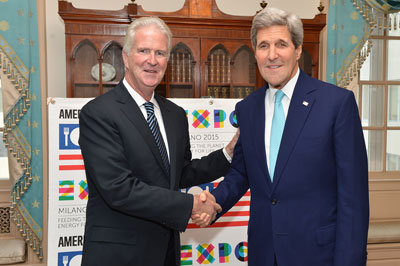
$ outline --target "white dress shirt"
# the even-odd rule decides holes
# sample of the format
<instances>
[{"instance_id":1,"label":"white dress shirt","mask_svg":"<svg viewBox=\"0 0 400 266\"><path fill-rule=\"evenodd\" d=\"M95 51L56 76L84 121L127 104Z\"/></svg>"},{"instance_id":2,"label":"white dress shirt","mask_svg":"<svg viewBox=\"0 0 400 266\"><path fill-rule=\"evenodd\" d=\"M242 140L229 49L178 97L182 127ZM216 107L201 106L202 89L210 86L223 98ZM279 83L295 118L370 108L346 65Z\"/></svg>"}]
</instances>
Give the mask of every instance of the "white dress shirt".
<instances>
[{"instance_id":1,"label":"white dress shirt","mask_svg":"<svg viewBox=\"0 0 400 266\"><path fill-rule=\"evenodd\" d=\"M168 158L170 158L169 152L168 141L166 135L166 133L163 121L161 111L157 102L154 97L154 91L150 101L151 102L152 102L154 106L154 110L163 140L166 146L166 149L168 154ZM124 78L123 83L132 97L139 107L146 121L147 121L147 112L144 106L145 101L144 98L135 91ZM225 147L224 149L222 149L224 155L227 160L231 163L232 159L226 151Z\"/></svg>"},{"instance_id":2,"label":"white dress shirt","mask_svg":"<svg viewBox=\"0 0 400 266\"><path fill-rule=\"evenodd\" d=\"M270 87L266 90L265 101L265 149L267 160L267 164L269 168L269 155L270 143L271 129L273 117L275 96L277 89ZM285 94L282 100L282 104L284 111L285 115L285 119L286 119L290 103L293 93L296 84L298 79L299 73L299 67L294 77L281 89Z\"/></svg>"},{"instance_id":3,"label":"white dress shirt","mask_svg":"<svg viewBox=\"0 0 400 266\"><path fill-rule=\"evenodd\" d=\"M154 106L154 111L160 130L163 140L165 144L168 155L168 159L170 159L168 142L164 125L160 108L157 102L154 97L154 91L153 94L150 100L150 102L152 102ZM124 77L123 82L123 83L132 97L139 107L146 121L147 121L147 112L145 108L144 103L146 103L145 99L131 87Z\"/></svg>"}]
</instances>

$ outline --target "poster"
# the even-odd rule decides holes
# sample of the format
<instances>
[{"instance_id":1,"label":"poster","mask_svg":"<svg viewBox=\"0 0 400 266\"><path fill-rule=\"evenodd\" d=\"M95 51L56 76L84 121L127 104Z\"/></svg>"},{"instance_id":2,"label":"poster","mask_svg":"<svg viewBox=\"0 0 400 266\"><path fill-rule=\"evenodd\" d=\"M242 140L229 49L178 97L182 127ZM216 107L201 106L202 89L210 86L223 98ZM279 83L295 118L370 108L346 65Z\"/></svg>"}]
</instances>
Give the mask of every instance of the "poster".
<instances>
[{"instance_id":1,"label":"poster","mask_svg":"<svg viewBox=\"0 0 400 266\"><path fill-rule=\"evenodd\" d=\"M67 266L77 266L81 263L83 239L87 200L90 195L86 181L83 161L78 142L79 136L79 113L83 105L91 99L85 98L50 98L48 106L49 112L49 202L48 265ZM181 265L225 265L232 266L247 265L247 227L249 215L250 196L249 191L233 208L209 228L199 228L194 223L190 222L185 233L181 233ZM188 120L192 154L194 158L198 158L223 147L230 141L236 130L237 124L234 114L234 107L239 99L170 99L185 109ZM182 192L196 194L204 190L213 190L222 179L201 186L182 189Z\"/></svg>"},{"instance_id":2,"label":"poster","mask_svg":"<svg viewBox=\"0 0 400 266\"><path fill-rule=\"evenodd\" d=\"M48 266L81 266L81 258L88 192L83 161L78 142L79 138L79 113L82 106L91 99L61 98L52 98L48 100L49 156L49 196L48 229Z\"/></svg>"}]
</instances>

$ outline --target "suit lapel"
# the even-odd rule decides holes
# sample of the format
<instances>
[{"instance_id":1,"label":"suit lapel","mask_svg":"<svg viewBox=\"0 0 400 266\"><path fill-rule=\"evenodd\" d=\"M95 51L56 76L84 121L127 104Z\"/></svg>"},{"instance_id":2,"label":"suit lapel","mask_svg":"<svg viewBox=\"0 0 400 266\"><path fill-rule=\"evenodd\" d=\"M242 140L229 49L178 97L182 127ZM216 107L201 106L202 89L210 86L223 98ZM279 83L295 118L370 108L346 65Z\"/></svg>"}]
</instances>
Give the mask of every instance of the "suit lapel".
<instances>
[{"instance_id":1,"label":"suit lapel","mask_svg":"<svg viewBox=\"0 0 400 266\"><path fill-rule=\"evenodd\" d=\"M275 170L275 176L273 184L273 190L275 189L281 177L283 171L292 152L297 141L298 137L301 132L314 103L315 99L315 95L312 92L316 90L312 85L310 78L306 74L301 71L293 93L289 108L284 130L281 142Z\"/></svg>"},{"instance_id":2,"label":"suit lapel","mask_svg":"<svg viewBox=\"0 0 400 266\"><path fill-rule=\"evenodd\" d=\"M255 153L255 158L259 161L255 164L260 167L263 174L264 174L267 185L270 189L271 185L271 180L269 174L266 157L265 146L265 98L267 87L264 87L257 90L258 95L255 98L255 100L253 112L249 118L252 123L249 127L255 130L254 131L253 145Z\"/></svg>"},{"instance_id":3,"label":"suit lapel","mask_svg":"<svg viewBox=\"0 0 400 266\"><path fill-rule=\"evenodd\" d=\"M139 107L133 99L121 81L117 87L116 86L117 100L118 102L122 103L121 110L127 118L131 121L133 126L139 131L143 138L145 142L149 147L156 160L160 166L164 171L167 176L166 168L163 165L161 155L157 145L154 138L144 117Z\"/></svg>"}]
</instances>

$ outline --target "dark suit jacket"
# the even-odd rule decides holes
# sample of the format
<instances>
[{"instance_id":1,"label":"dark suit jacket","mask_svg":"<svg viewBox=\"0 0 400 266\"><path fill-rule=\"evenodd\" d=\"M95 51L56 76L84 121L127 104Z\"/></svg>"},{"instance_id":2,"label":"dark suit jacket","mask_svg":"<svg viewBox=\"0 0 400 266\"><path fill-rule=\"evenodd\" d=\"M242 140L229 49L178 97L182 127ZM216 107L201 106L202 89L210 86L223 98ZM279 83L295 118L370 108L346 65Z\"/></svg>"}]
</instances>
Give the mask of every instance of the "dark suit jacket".
<instances>
[{"instance_id":1,"label":"dark suit jacket","mask_svg":"<svg viewBox=\"0 0 400 266\"><path fill-rule=\"evenodd\" d=\"M251 192L250 218L248 229L248 266L272 266L275 255L279 266L360 266L366 263L366 247L369 218L368 173L366 150L357 106L352 92L314 79L301 72L294 90L287 116L272 184L270 179L266 161L265 145L265 96L267 87L261 88L236 105L236 111L241 133L235 150L231 168L222 183L212 192L225 212L232 207L249 188Z\"/></svg>"},{"instance_id":2,"label":"dark suit jacket","mask_svg":"<svg viewBox=\"0 0 400 266\"><path fill-rule=\"evenodd\" d=\"M178 189L211 181L225 174L229 167L229 163L224 156L221 149L199 160L192 160L190 148L187 117L184 110L165 98L155 95L161 110L168 140L170 155L170 178L163 167L161 156L153 136L141 111L122 83L109 92L91 101L82 108L80 115L80 137L79 142L84 160L89 191L89 198L87 207L82 266L139 265L163 266L170 236L174 235L177 266L180 265L180 254L179 231L185 231L192 210L193 196L179 192Z\"/></svg>"}]
</instances>

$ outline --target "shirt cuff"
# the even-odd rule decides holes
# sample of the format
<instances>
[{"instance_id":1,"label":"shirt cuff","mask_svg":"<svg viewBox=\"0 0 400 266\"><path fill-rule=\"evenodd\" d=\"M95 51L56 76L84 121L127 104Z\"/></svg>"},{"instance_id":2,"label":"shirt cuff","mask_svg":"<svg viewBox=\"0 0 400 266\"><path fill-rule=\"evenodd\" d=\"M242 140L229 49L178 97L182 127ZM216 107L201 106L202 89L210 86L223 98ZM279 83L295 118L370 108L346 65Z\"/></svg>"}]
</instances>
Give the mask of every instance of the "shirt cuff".
<instances>
[{"instance_id":1,"label":"shirt cuff","mask_svg":"<svg viewBox=\"0 0 400 266\"><path fill-rule=\"evenodd\" d=\"M222 150L225 157L230 164L232 161L232 159L226 151L226 150L224 147Z\"/></svg>"}]
</instances>

